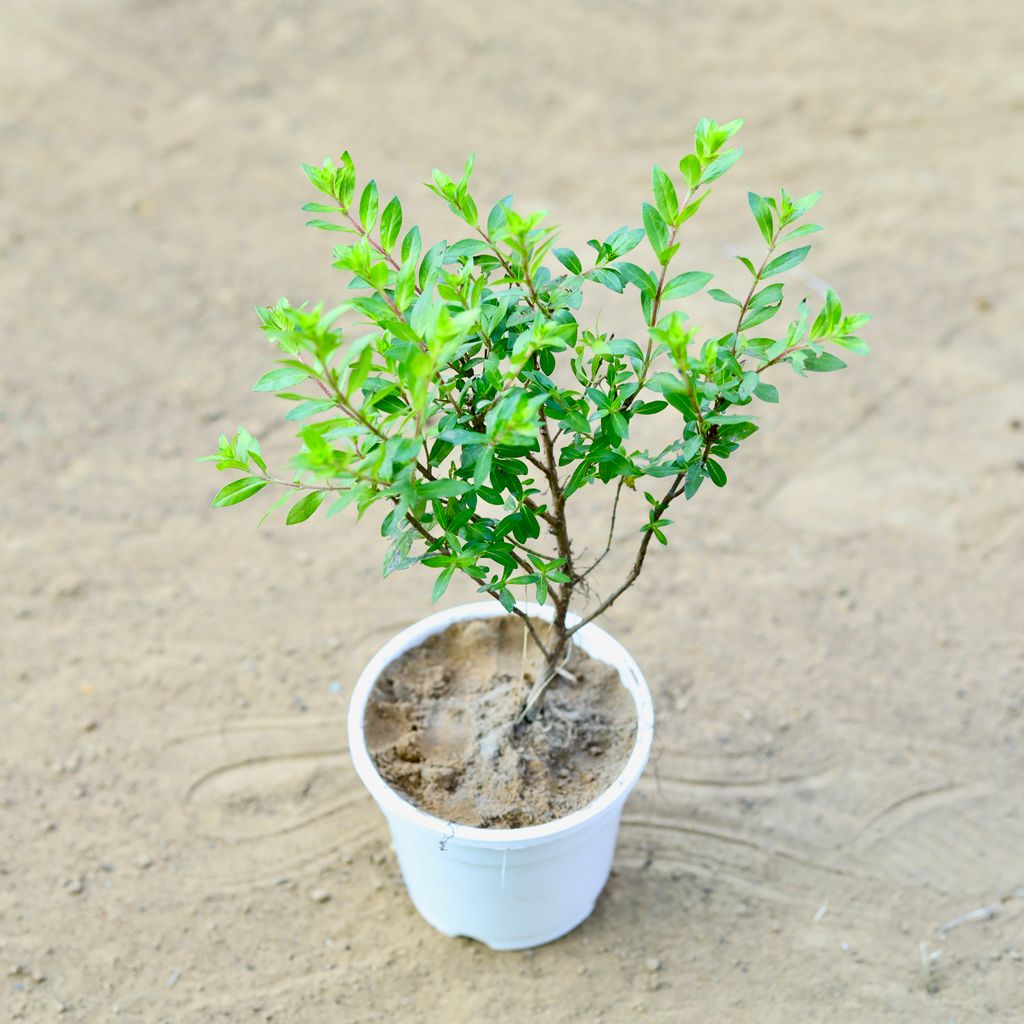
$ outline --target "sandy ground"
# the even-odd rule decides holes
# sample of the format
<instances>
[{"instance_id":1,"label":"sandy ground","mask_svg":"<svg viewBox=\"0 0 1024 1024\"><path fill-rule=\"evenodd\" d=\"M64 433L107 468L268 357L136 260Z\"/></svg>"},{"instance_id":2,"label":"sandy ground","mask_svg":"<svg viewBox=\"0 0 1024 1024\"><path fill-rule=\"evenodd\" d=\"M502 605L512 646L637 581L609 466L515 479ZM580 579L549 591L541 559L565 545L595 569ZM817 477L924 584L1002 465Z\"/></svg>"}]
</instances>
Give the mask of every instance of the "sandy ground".
<instances>
[{"instance_id":1,"label":"sandy ground","mask_svg":"<svg viewBox=\"0 0 1024 1024\"><path fill-rule=\"evenodd\" d=\"M1024 404L1021 18L1012 1L682 5L650 2L443 4L97 2L6 0L0 9L0 288L5 316L0 454L2 689L7 721L0 750L0 1018L6 1021L392 1021L951 1022L1024 1020L1024 514ZM382 641L429 609L429 574L379 578L380 541L345 518L256 530L257 509L211 512L214 473L192 460L240 421L286 451L276 402L246 391L268 362L250 309L260 301L338 296L328 237L303 229L299 206L312 196L296 165L348 147L389 193L400 190L429 237L451 231L447 213L419 185L433 164L454 169L470 148L478 151L477 195L554 208L571 244L638 218L652 161L672 165L694 120L746 116L745 157L692 227L690 265L730 273L729 253L755 243L744 190L826 190L810 295L833 283L853 308L874 310L874 355L841 374L782 382L784 399L731 468L731 485L680 510L671 545L605 622L645 667L660 711L655 760L627 810L614 876L591 920L565 940L530 953L500 954L434 933L408 904L380 817L351 772L344 746L344 702L359 668ZM593 549L601 540L601 506L587 503L575 536ZM995 915L942 932L942 924L984 906ZM927 992L920 943L941 953ZM631 558L623 546L604 583Z\"/></svg>"}]
</instances>

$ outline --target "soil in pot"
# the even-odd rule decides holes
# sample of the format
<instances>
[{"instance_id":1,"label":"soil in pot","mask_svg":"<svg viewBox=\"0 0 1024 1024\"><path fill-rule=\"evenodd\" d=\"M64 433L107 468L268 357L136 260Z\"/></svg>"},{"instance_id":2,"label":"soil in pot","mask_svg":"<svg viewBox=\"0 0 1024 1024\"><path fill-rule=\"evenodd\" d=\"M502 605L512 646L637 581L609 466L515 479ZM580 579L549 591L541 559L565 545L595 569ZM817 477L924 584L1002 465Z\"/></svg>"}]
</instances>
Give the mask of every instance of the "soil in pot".
<instances>
[{"instance_id":1,"label":"soil in pot","mask_svg":"<svg viewBox=\"0 0 1024 1024\"><path fill-rule=\"evenodd\" d=\"M367 704L364 724L367 747L382 777L413 804L443 820L479 827L508 828L526 827L557 819L587 805L614 781L625 765L636 739L636 709L616 670L574 647L566 674L550 684L532 722L515 722L543 661L531 641L524 654L524 623L512 616L459 622L402 655L382 673ZM547 623L533 620L542 638L550 628Z\"/></svg>"}]
</instances>

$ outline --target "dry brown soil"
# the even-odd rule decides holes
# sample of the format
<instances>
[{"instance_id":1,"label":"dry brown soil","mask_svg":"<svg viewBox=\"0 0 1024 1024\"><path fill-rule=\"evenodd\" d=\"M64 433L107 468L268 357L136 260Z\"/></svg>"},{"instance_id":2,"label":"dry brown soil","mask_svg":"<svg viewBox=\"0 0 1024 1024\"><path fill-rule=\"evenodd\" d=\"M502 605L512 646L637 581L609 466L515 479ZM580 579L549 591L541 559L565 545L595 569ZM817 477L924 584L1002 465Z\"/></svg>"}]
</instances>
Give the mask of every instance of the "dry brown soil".
<instances>
[{"instance_id":1,"label":"dry brown soil","mask_svg":"<svg viewBox=\"0 0 1024 1024\"><path fill-rule=\"evenodd\" d=\"M1024 456L1022 19L1012 0L682 4L641 0L508 4L5 0L0 7L0 295L4 316L0 478L3 739L0 743L0 1019L17 1021L348 1022L966 1022L1024 1020ZM276 401L247 391L269 362L251 307L278 297L337 299L341 283L329 266L330 237L301 228L300 204L313 197L296 164L349 147L387 195L399 190L428 238L453 237L449 213L420 187L434 164L452 170L477 150L476 195L552 209L569 245L638 220L652 161L672 168L700 115L747 118L744 156L689 227L682 261L737 287L743 272L731 254L757 247L744 191L824 189L815 259L795 283L815 299L831 283L853 308L874 311L873 355L840 374L778 378L783 398L730 466L730 485L678 510L671 544L605 622L649 676L660 716L653 762L627 808L614 875L592 918L566 939L531 953L501 954L434 934L408 904L380 817L345 755L344 703L359 669L385 639L429 610L430 573L382 578L376 525L344 517L256 530L257 508L210 511L215 473L192 460L241 421L278 457L289 445ZM599 549L605 500L594 495L572 522L578 545ZM602 566L601 590L632 560L625 545ZM638 330L609 294L605 324ZM693 315L710 325L721 310L697 305ZM632 534L643 501L622 510ZM924 978L921 946L940 955Z\"/></svg>"},{"instance_id":2,"label":"dry brown soil","mask_svg":"<svg viewBox=\"0 0 1024 1024\"><path fill-rule=\"evenodd\" d=\"M524 643L528 634L520 618L508 617L456 623L393 661L380 676L368 700L364 721L367 747L382 777L415 805L444 821L485 828L521 828L561 818L593 801L616 780L637 741L636 707L615 669L573 648L563 673L550 682L528 719L521 714L545 663L536 645ZM546 623L533 620L540 636L545 636Z\"/></svg>"}]
</instances>

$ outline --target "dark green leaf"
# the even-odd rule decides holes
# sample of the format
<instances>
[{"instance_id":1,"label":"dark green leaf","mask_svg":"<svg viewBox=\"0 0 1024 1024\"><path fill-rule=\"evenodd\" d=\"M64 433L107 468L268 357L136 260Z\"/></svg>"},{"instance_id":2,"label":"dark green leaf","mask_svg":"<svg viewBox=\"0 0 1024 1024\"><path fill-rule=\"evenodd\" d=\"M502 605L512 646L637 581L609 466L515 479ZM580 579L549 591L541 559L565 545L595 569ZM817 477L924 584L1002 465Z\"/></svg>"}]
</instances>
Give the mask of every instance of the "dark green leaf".
<instances>
[{"instance_id":1,"label":"dark green leaf","mask_svg":"<svg viewBox=\"0 0 1024 1024\"><path fill-rule=\"evenodd\" d=\"M454 567L450 566L444 569L435 582L432 591L432 601L436 602L444 595L455 571Z\"/></svg>"},{"instance_id":2,"label":"dark green leaf","mask_svg":"<svg viewBox=\"0 0 1024 1024\"><path fill-rule=\"evenodd\" d=\"M727 482L727 476L723 468L719 463L712 459L708 459L706 465L708 476L716 486L723 487Z\"/></svg>"},{"instance_id":3,"label":"dark green leaf","mask_svg":"<svg viewBox=\"0 0 1024 1024\"><path fill-rule=\"evenodd\" d=\"M565 248L553 248L552 253L561 264L573 274L577 275L582 273L582 265L577 255L571 249Z\"/></svg>"}]
</instances>

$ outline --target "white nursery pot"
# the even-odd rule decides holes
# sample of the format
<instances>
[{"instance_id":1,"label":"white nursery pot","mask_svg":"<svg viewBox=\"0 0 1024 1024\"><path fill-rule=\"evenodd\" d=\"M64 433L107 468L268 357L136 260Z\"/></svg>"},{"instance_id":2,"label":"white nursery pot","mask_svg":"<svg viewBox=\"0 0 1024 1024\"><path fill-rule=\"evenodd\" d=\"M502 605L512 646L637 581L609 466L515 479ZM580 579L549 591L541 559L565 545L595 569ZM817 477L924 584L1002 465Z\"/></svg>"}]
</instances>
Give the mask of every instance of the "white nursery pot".
<instances>
[{"instance_id":1,"label":"white nursery pot","mask_svg":"<svg viewBox=\"0 0 1024 1024\"><path fill-rule=\"evenodd\" d=\"M474 938L497 950L530 948L553 940L572 930L589 916L610 872L623 804L647 764L653 736L653 705L646 681L630 654L603 629L589 623L571 638L585 653L616 668L637 709L637 732L634 747L619 777L589 805L562 818L539 825L512 829L484 829L441 820L415 807L382 779L367 749L364 734L364 710L379 676L393 660L456 622L508 614L494 601L459 606L431 615L399 633L372 658L358 680L350 703L348 726L350 753L357 773L385 815L408 893L422 917L445 935ZM550 621L552 608L527 604L521 606L529 615Z\"/></svg>"}]
</instances>

